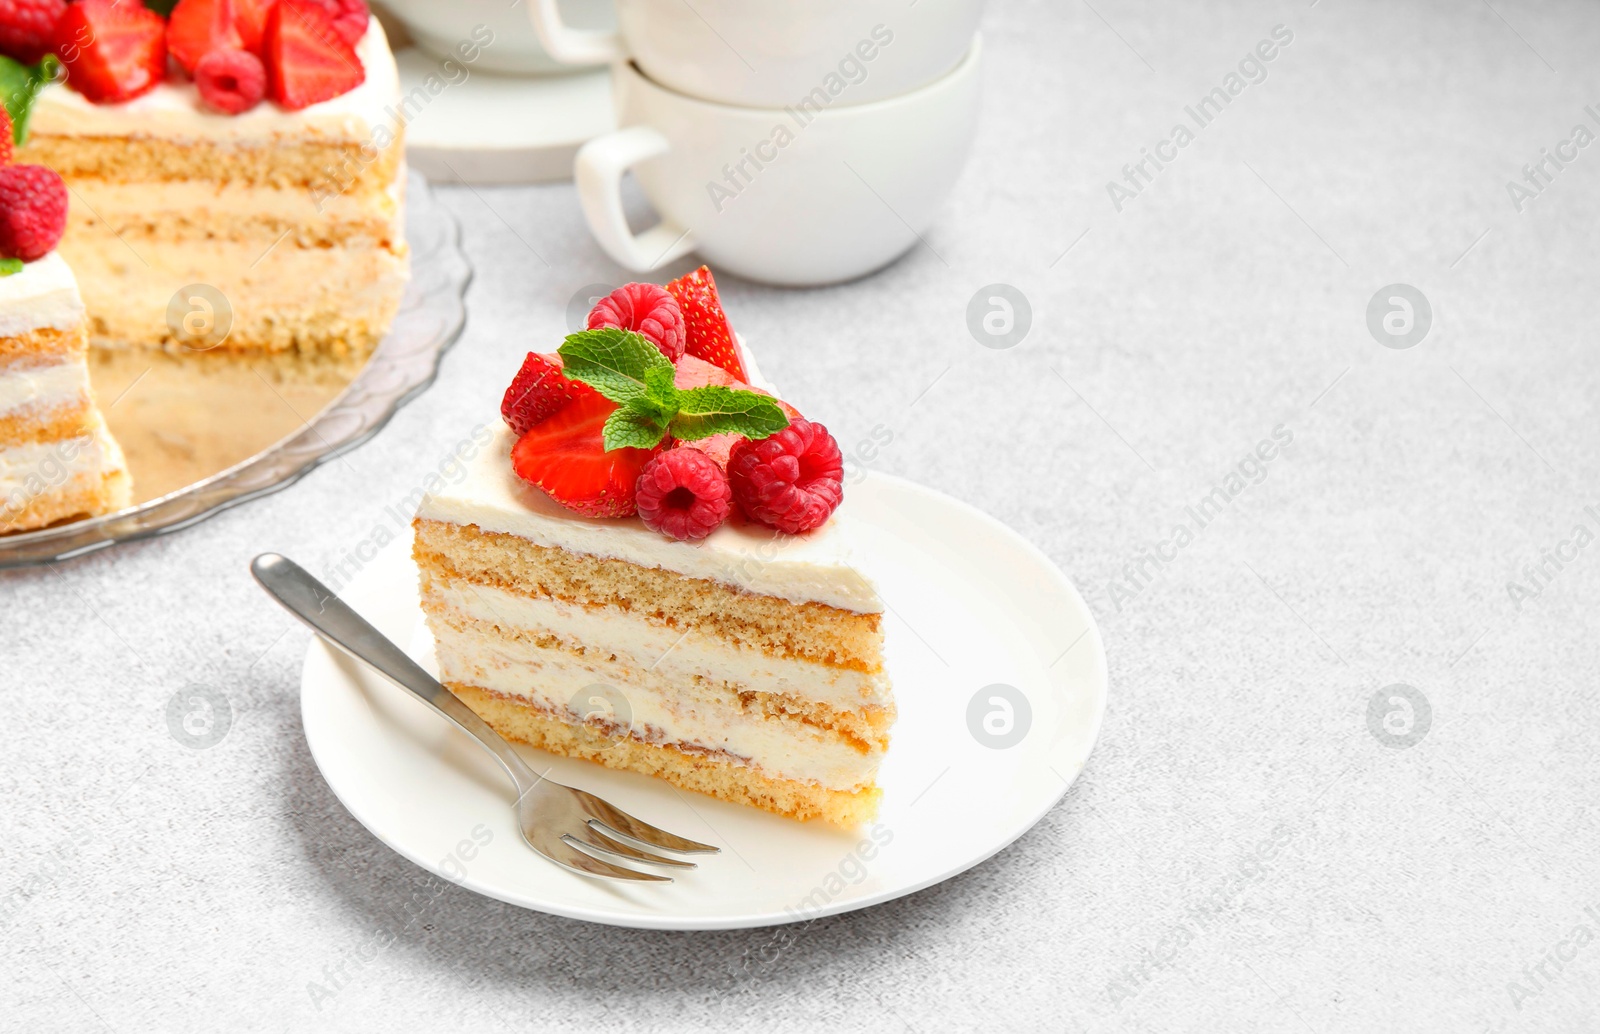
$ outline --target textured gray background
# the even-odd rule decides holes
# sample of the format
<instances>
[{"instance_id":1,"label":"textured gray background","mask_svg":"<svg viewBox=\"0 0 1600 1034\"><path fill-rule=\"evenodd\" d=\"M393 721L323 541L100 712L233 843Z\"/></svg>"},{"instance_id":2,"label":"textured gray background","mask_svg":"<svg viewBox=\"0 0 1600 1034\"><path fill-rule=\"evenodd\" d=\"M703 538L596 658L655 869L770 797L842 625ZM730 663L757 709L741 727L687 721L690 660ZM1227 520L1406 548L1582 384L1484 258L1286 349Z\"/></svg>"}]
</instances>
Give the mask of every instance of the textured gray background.
<instances>
[{"instance_id":1,"label":"textured gray background","mask_svg":"<svg viewBox=\"0 0 1600 1034\"><path fill-rule=\"evenodd\" d=\"M587 238L570 188L447 190L477 269L468 331L435 385L374 441L287 491L168 538L3 578L6 748L0 815L0 1027L16 1030L698 1028L1193 1030L1592 1030L1600 1026L1594 690L1600 546L1590 545L1519 609L1506 588L1600 504L1595 425L1600 369L1593 346L1600 148L1589 148L1519 214L1504 187L1599 104L1600 9L1572 2L1000 3L989 12L985 113L973 156L928 243L879 276L831 290L791 293L728 280L728 303L776 381L848 442L885 423L896 439L874 464L975 503L1043 547L1079 585L1102 622L1112 697L1100 745L1068 798L1016 845L979 869L910 898L806 927L777 962L742 972L739 959L771 932L690 935L622 931L543 917L450 888L408 926L398 910L423 879L346 815L314 769L299 726L298 673L307 640L247 579L249 556L277 548L321 570L365 539L463 430L488 418L518 355L551 344L577 287L623 278ZM1254 85L1119 214L1104 186L1280 22L1295 38ZM1294 433L1292 448L1119 609L1111 585L1279 423ZM1368 299L1394 281L1420 288L1436 314L1428 338L1408 351L1379 347L1365 325ZM965 325L969 298L996 281L1017 286L1033 306L1031 333L1009 351L979 348ZM196 681L224 688L235 716L225 740L197 752L168 735L167 700ZM1431 705L1432 727L1410 748L1384 747L1368 729L1368 699L1392 682L1414 685ZM346 983L318 1012L307 987L342 962ZM375 936L392 942L367 963L351 961Z\"/></svg>"}]
</instances>

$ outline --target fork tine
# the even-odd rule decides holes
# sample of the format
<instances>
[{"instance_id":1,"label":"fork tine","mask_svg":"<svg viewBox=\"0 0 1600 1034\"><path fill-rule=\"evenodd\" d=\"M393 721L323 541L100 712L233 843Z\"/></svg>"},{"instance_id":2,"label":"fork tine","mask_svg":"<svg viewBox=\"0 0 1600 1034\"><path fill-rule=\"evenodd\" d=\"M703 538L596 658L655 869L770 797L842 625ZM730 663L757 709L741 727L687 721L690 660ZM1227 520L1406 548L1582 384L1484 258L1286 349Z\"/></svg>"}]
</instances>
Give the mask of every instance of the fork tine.
<instances>
[{"instance_id":1,"label":"fork tine","mask_svg":"<svg viewBox=\"0 0 1600 1034\"><path fill-rule=\"evenodd\" d=\"M580 793L590 809L590 814L612 832L652 846L684 853L720 853L720 848L680 837L633 817L592 794L582 791L574 791Z\"/></svg>"},{"instance_id":2,"label":"fork tine","mask_svg":"<svg viewBox=\"0 0 1600 1034\"><path fill-rule=\"evenodd\" d=\"M621 881L660 882L673 882L671 878L617 866L597 858L573 847L563 839L544 846L528 841L539 853L562 867L581 875L613 879Z\"/></svg>"},{"instance_id":3,"label":"fork tine","mask_svg":"<svg viewBox=\"0 0 1600 1034\"><path fill-rule=\"evenodd\" d=\"M627 859L672 867L687 869L697 868L696 863L650 853L626 844L607 836L596 820L592 820L585 835L571 833L563 835L564 840L574 845L620 856Z\"/></svg>"}]
</instances>

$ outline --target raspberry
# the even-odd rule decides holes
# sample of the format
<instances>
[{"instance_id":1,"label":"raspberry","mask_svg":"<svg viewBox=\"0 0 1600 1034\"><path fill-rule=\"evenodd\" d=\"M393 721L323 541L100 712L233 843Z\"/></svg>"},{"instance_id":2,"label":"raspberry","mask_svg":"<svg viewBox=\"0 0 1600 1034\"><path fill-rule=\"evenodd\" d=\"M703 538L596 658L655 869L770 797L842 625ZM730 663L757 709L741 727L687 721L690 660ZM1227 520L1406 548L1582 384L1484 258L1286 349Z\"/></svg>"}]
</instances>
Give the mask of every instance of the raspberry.
<instances>
[{"instance_id":1,"label":"raspberry","mask_svg":"<svg viewBox=\"0 0 1600 1034\"><path fill-rule=\"evenodd\" d=\"M741 441L734 446L729 460L728 475L735 500L745 514L753 520L791 534L799 534L821 526L839 505L843 492L842 456L837 443L824 426L797 417L787 428L759 441Z\"/></svg>"},{"instance_id":2,"label":"raspberry","mask_svg":"<svg viewBox=\"0 0 1600 1034\"><path fill-rule=\"evenodd\" d=\"M13 124L5 108L0 104L0 167L11 163L14 156L14 141Z\"/></svg>"},{"instance_id":3,"label":"raspberry","mask_svg":"<svg viewBox=\"0 0 1600 1034\"><path fill-rule=\"evenodd\" d=\"M0 168L0 258L16 258L28 263L43 258L55 248L65 229L68 204L68 190L60 177L53 169L38 165L8 165Z\"/></svg>"},{"instance_id":4,"label":"raspberry","mask_svg":"<svg viewBox=\"0 0 1600 1034\"><path fill-rule=\"evenodd\" d=\"M643 468L636 486L636 501L640 518L650 528L673 538L685 541L697 541L706 537L725 521L731 509L732 497L728 478L718 463L694 448L676 448L659 453Z\"/></svg>"},{"instance_id":5,"label":"raspberry","mask_svg":"<svg viewBox=\"0 0 1600 1034\"><path fill-rule=\"evenodd\" d=\"M588 315L587 329L614 327L634 331L654 343L666 357L675 363L684 353L686 340L683 317L678 304L666 290L658 285L643 283L629 283L599 301Z\"/></svg>"},{"instance_id":6,"label":"raspberry","mask_svg":"<svg viewBox=\"0 0 1600 1034\"><path fill-rule=\"evenodd\" d=\"M35 64L53 49L54 30L56 23L67 7L65 0L0 0L0 54L13 58L25 65Z\"/></svg>"},{"instance_id":7,"label":"raspberry","mask_svg":"<svg viewBox=\"0 0 1600 1034\"><path fill-rule=\"evenodd\" d=\"M252 108L263 99L266 89L266 70L260 59L247 51L239 49L220 49L212 51L200 59L194 69L194 79L202 100L213 109L226 114L239 114Z\"/></svg>"}]
</instances>

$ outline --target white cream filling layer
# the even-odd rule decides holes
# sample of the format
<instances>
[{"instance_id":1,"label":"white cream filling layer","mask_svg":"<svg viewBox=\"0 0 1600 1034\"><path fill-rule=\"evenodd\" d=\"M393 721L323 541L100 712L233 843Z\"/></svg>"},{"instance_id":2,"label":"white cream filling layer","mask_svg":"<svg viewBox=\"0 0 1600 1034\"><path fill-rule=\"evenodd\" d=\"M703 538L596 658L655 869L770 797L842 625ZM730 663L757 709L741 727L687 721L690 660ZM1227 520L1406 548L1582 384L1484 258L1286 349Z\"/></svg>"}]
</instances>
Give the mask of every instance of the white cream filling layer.
<instances>
[{"instance_id":1,"label":"white cream filling layer","mask_svg":"<svg viewBox=\"0 0 1600 1034\"><path fill-rule=\"evenodd\" d=\"M491 444L474 458L460 483L443 487L423 500L418 517L523 537L538 545L676 572L795 602L815 601L847 611L881 613L882 603L872 583L855 566L854 528L847 501L821 529L794 537L757 525L730 520L699 544L676 541L650 529L637 519L588 519L567 510L514 475L509 456L515 437L501 424Z\"/></svg>"},{"instance_id":2,"label":"white cream filling layer","mask_svg":"<svg viewBox=\"0 0 1600 1034\"><path fill-rule=\"evenodd\" d=\"M48 442L29 442L0 448L0 516L20 511L28 502L64 488L74 487L86 480L124 469L125 463L121 450L102 425L76 437Z\"/></svg>"},{"instance_id":3,"label":"white cream filling layer","mask_svg":"<svg viewBox=\"0 0 1600 1034\"><path fill-rule=\"evenodd\" d=\"M60 83L44 89L32 115L32 132L44 135L134 137L254 143L304 138L358 142L370 140L374 129L382 125L393 132L399 117L399 76L381 24L374 18L356 49L365 70L366 80L350 92L300 111L287 111L268 99L238 116L213 112L201 104L197 88L189 79L173 75L150 93L123 104L97 105Z\"/></svg>"},{"instance_id":4,"label":"white cream filling layer","mask_svg":"<svg viewBox=\"0 0 1600 1034\"><path fill-rule=\"evenodd\" d=\"M80 325L84 316L84 309L72 271L58 254L53 253L27 265L19 273L0 277L0 337L14 337L42 329L68 330Z\"/></svg>"},{"instance_id":5,"label":"white cream filling layer","mask_svg":"<svg viewBox=\"0 0 1600 1034\"><path fill-rule=\"evenodd\" d=\"M81 219L115 226L127 223L123 216L133 216L138 223L160 213L177 212L202 225L219 218L271 219L314 226L381 219L396 239L403 237L400 190L394 188L376 197L365 194L321 194L313 190L185 180L165 182L88 181L74 186L85 204L73 214Z\"/></svg>"},{"instance_id":6,"label":"white cream filling layer","mask_svg":"<svg viewBox=\"0 0 1600 1034\"><path fill-rule=\"evenodd\" d=\"M544 650L483 635L436 627L438 660L443 681L465 683L524 700L575 722L592 714L628 727L633 737L650 743L682 745L726 753L753 765L769 776L809 781L829 789L852 790L871 782L883 754L876 749L864 754L836 736L795 720L770 719L719 708L704 714L639 686L609 687L584 660L561 650Z\"/></svg>"},{"instance_id":7,"label":"white cream filling layer","mask_svg":"<svg viewBox=\"0 0 1600 1034\"><path fill-rule=\"evenodd\" d=\"M755 649L738 647L692 629L684 633L615 607L588 608L552 599L520 596L489 586L458 583L446 586L435 585L431 592L454 613L507 630L551 635L591 651L617 654L617 663L635 670L687 676L699 675L714 681L727 681L757 692L772 693L827 705L839 711L854 711L866 706L887 706L891 699L886 676L831 667L805 660L774 657Z\"/></svg>"},{"instance_id":8,"label":"white cream filling layer","mask_svg":"<svg viewBox=\"0 0 1600 1034\"><path fill-rule=\"evenodd\" d=\"M31 368L0 374L0 417L9 416L25 409L51 409L80 406L89 393L89 384L86 367L82 360L74 360L48 366Z\"/></svg>"}]
</instances>

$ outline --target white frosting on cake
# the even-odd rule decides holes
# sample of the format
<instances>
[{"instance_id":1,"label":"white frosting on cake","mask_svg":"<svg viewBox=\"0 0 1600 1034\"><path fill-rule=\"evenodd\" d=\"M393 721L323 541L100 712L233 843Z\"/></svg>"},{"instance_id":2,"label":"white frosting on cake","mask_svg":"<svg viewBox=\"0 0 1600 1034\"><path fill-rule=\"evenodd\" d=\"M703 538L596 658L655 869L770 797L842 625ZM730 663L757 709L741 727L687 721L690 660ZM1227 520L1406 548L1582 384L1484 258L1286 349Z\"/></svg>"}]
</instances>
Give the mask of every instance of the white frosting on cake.
<instances>
[{"instance_id":1,"label":"white frosting on cake","mask_svg":"<svg viewBox=\"0 0 1600 1034\"><path fill-rule=\"evenodd\" d=\"M31 122L34 132L53 135L157 137L182 140L258 142L291 137L363 142L381 125L392 129L399 116L395 103L400 90L398 72L381 25L374 18L356 49L367 75L363 83L343 95L298 111L288 111L268 99L240 115L219 114L202 106L195 83L181 75L171 75L151 92L122 104L98 105L62 84L49 85L37 100Z\"/></svg>"},{"instance_id":2,"label":"white frosting on cake","mask_svg":"<svg viewBox=\"0 0 1600 1034\"><path fill-rule=\"evenodd\" d=\"M78 325L84 317L84 310L73 274L65 262L54 252L43 258L25 265L22 271L8 276L0 276L0 337L15 337L40 329L68 330Z\"/></svg>"},{"instance_id":3,"label":"white frosting on cake","mask_svg":"<svg viewBox=\"0 0 1600 1034\"><path fill-rule=\"evenodd\" d=\"M536 544L721 582L751 592L801 602L814 601L854 612L881 613L882 604L872 583L855 567L854 530L848 499L823 527L796 537L747 522L730 520L700 543L676 541L648 528L639 519L591 519L574 514L516 476L509 461L514 436L502 424L490 444L474 458L461 481L426 496L418 509L418 517L523 537Z\"/></svg>"}]
</instances>

